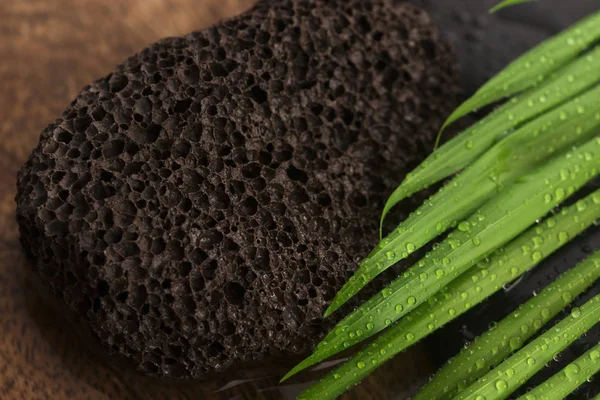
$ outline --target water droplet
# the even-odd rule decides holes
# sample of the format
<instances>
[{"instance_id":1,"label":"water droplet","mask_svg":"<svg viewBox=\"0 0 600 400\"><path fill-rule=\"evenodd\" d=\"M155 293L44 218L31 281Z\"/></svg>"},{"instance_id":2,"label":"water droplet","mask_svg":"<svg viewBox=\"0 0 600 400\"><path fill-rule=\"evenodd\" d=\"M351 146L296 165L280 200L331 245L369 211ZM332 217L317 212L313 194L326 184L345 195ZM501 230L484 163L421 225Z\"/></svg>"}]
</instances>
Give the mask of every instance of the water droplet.
<instances>
[{"instance_id":1,"label":"water droplet","mask_svg":"<svg viewBox=\"0 0 600 400\"><path fill-rule=\"evenodd\" d=\"M479 358L481 359L476 360L476 367L480 369L484 367L485 365L485 360L483 358Z\"/></svg>"},{"instance_id":2,"label":"water droplet","mask_svg":"<svg viewBox=\"0 0 600 400\"><path fill-rule=\"evenodd\" d=\"M416 246L412 243L407 243L406 246L406 250L410 253L414 252L416 250Z\"/></svg>"},{"instance_id":3,"label":"water droplet","mask_svg":"<svg viewBox=\"0 0 600 400\"><path fill-rule=\"evenodd\" d=\"M513 336L515 337L510 338L509 343L510 348L514 351L520 348L522 344L522 340L521 337L517 336Z\"/></svg>"},{"instance_id":4,"label":"water droplet","mask_svg":"<svg viewBox=\"0 0 600 400\"><path fill-rule=\"evenodd\" d=\"M574 307L571 311L571 316L574 318L579 318L581 315L581 311L578 307Z\"/></svg>"},{"instance_id":5,"label":"water droplet","mask_svg":"<svg viewBox=\"0 0 600 400\"><path fill-rule=\"evenodd\" d=\"M536 363L536 362L535 358L529 357L527 360L527 364L530 366L534 366Z\"/></svg>"},{"instance_id":6,"label":"water droplet","mask_svg":"<svg viewBox=\"0 0 600 400\"><path fill-rule=\"evenodd\" d=\"M411 341L415 339L415 335L411 332L408 332L406 335L406 339L409 341Z\"/></svg>"},{"instance_id":7,"label":"water droplet","mask_svg":"<svg viewBox=\"0 0 600 400\"><path fill-rule=\"evenodd\" d=\"M559 231L558 238L559 242L564 243L568 241L569 239L569 234L565 231L561 231L560 233Z\"/></svg>"},{"instance_id":8,"label":"water droplet","mask_svg":"<svg viewBox=\"0 0 600 400\"><path fill-rule=\"evenodd\" d=\"M542 317L547 320L551 315L550 310L547 308L543 308L541 312Z\"/></svg>"},{"instance_id":9,"label":"water droplet","mask_svg":"<svg viewBox=\"0 0 600 400\"><path fill-rule=\"evenodd\" d=\"M506 370L505 373L508 377L510 377L514 376L515 372L514 369L510 368Z\"/></svg>"},{"instance_id":10,"label":"water droplet","mask_svg":"<svg viewBox=\"0 0 600 400\"><path fill-rule=\"evenodd\" d=\"M392 290L389 288L384 288L382 292L382 296L385 298L389 297L392 293Z\"/></svg>"},{"instance_id":11,"label":"water droplet","mask_svg":"<svg viewBox=\"0 0 600 400\"><path fill-rule=\"evenodd\" d=\"M481 239L477 237L476 237L472 239L472 243L476 246L479 246L481 243Z\"/></svg>"},{"instance_id":12,"label":"water droplet","mask_svg":"<svg viewBox=\"0 0 600 400\"><path fill-rule=\"evenodd\" d=\"M366 364L362 361L358 361L360 362L357 362L357 366L360 370L361 369L365 368Z\"/></svg>"},{"instance_id":13,"label":"water droplet","mask_svg":"<svg viewBox=\"0 0 600 400\"><path fill-rule=\"evenodd\" d=\"M535 262L539 262L543 257L542 253L539 251L535 251L532 255L532 260Z\"/></svg>"},{"instance_id":14,"label":"water droplet","mask_svg":"<svg viewBox=\"0 0 600 400\"><path fill-rule=\"evenodd\" d=\"M568 303L570 303L573 299L573 297L571 293L567 291L562 294L562 296L563 300Z\"/></svg>"},{"instance_id":15,"label":"water droplet","mask_svg":"<svg viewBox=\"0 0 600 400\"><path fill-rule=\"evenodd\" d=\"M579 366L575 363L570 363L565 369L565 375L570 379L575 379L577 378L577 374L581 371L580 370Z\"/></svg>"},{"instance_id":16,"label":"water droplet","mask_svg":"<svg viewBox=\"0 0 600 400\"><path fill-rule=\"evenodd\" d=\"M501 379L497 381L495 385L496 388L499 392L503 392L508 389L508 385L506 381Z\"/></svg>"},{"instance_id":17,"label":"water droplet","mask_svg":"<svg viewBox=\"0 0 600 400\"><path fill-rule=\"evenodd\" d=\"M386 256L388 259L389 260L393 260L396 256L396 254L392 251L388 251L386 254Z\"/></svg>"},{"instance_id":18,"label":"water droplet","mask_svg":"<svg viewBox=\"0 0 600 400\"><path fill-rule=\"evenodd\" d=\"M596 350L594 350L590 352L590 359L593 361L598 361L596 360L600 359L600 351Z\"/></svg>"},{"instance_id":19,"label":"water droplet","mask_svg":"<svg viewBox=\"0 0 600 400\"><path fill-rule=\"evenodd\" d=\"M334 373L333 377L334 377L335 380L337 380L341 378L341 375L338 373Z\"/></svg>"},{"instance_id":20,"label":"water droplet","mask_svg":"<svg viewBox=\"0 0 600 400\"><path fill-rule=\"evenodd\" d=\"M466 144L465 142L465 146L467 149L471 149L473 148L473 144L472 140L467 140Z\"/></svg>"},{"instance_id":21,"label":"water droplet","mask_svg":"<svg viewBox=\"0 0 600 400\"><path fill-rule=\"evenodd\" d=\"M467 221L463 221L458 224L458 230L464 232L466 232L470 230L471 228L470 223Z\"/></svg>"},{"instance_id":22,"label":"water droplet","mask_svg":"<svg viewBox=\"0 0 600 400\"><path fill-rule=\"evenodd\" d=\"M385 325L391 325L392 322L391 319L386 319L385 321Z\"/></svg>"},{"instance_id":23,"label":"water droplet","mask_svg":"<svg viewBox=\"0 0 600 400\"><path fill-rule=\"evenodd\" d=\"M415 305L416 303L416 298L414 296L410 296L409 298L408 296L407 303L410 305Z\"/></svg>"},{"instance_id":24,"label":"water droplet","mask_svg":"<svg viewBox=\"0 0 600 400\"><path fill-rule=\"evenodd\" d=\"M402 313L402 312L404 308L401 304L397 304L395 307L395 311L398 313Z\"/></svg>"},{"instance_id":25,"label":"water droplet","mask_svg":"<svg viewBox=\"0 0 600 400\"><path fill-rule=\"evenodd\" d=\"M370 322L366 324L366 329L368 330L372 330L374 328L374 324Z\"/></svg>"}]
</instances>

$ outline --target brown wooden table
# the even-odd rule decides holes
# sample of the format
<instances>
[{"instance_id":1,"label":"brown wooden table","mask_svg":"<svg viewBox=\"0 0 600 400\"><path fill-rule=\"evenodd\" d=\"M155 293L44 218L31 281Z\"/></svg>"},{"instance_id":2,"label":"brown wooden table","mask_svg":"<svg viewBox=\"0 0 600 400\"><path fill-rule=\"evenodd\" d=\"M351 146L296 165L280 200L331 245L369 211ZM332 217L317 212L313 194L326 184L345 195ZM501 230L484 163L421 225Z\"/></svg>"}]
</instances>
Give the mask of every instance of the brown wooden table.
<instances>
[{"instance_id":1,"label":"brown wooden table","mask_svg":"<svg viewBox=\"0 0 600 400\"><path fill-rule=\"evenodd\" d=\"M297 386L274 390L259 390L276 384L277 376L213 394L224 383L220 381L172 386L148 380L100 361L72 331L58 312L39 296L19 246L17 225L14 217L15 175L37 142L41 130L61 113L84 85L110 72L118 62L161 37L179 35L207 26L221 18L238 13L250 7L253 0L2 0L0 4L0 400L59 399L185 399L221 398L276 399L293 396ZM424 375L421 365L428 370L428 362L421 351L415 350L373 376L346 398L377 399L405 398L408 388L415 388L417 377Z\"/></svg>"}]
</instances>

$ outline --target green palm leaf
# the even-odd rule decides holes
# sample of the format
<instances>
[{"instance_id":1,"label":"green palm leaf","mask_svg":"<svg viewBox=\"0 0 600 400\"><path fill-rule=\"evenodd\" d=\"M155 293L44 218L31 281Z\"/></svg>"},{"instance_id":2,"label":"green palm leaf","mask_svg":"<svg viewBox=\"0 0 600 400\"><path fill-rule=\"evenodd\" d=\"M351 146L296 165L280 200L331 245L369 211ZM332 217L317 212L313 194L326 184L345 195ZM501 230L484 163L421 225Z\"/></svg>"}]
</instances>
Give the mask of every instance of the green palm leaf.
<instances>
[{"instance_id":1,"label":"green palm leaf","mask_svg":"<svg viewBox=\"0 0 600 400\"><path fill-rule=\"evenodd\" d=\"M583 355L556 374L541 385L530 391L519 399L522 400L534 400L538 399L551 400L562 400L586 382L590 380L593 375L600 371L600 344L597 344Z\"/></svg>"},{"instance_id":2,"label":"green palm leaf","mask_svg":"<svg viewBox=\"0 0 600 400\"><path fill-rule=\"evenodd\" d=\"M436 400L452 399L457 392L469 385L485 374L495 365L499 364L511 353L517 350L545 324L600 277L600 253L596 253L566 273L547 287L537 296L532 298L513 313L500 322L496 327L479 337L467 348L461 351L459 355L449 361L421 391L415 396L414 400ZM594 208L599 208L597 204Z\"/></svg>"},{"instance_id":3,"label":"green palm leaf","mask_svg":"<svg viewBox=\"0 0 600 400\"><path fill-rule=\"evenodd\" d=\"M562 351L600 321L600 294L579 308L573 308L571 315L561 321L520 350L459 394L453 399L458 400L478 400L482 398L489 400L500 400L508 397L525 382L552 360L554 355Z\"/></svg>"},{"instance_id":4,"label":"green palm leaf","mask_svg":"<svg viewBox=\"0 0 600 400\"><path fill-rule=\"evenodd\" d=\"M600 127L600 112L595 114L594 110L600 109L600 86L532 121L502 140L414 212L363 261L354 275L336 295L326 312L326 316L335 311L379 274L397 262L407 257L413 251L420 248L454 224L468 216L492 196L503 186L509 184L524 173L553 155L593 136ZM600 68L596 69L600 79Z\"/></svg>"},{"instance_id":5,"label":"green palm leaf","mask_svg":"<svg viewBox=\"0 0 600 400\"><path fill-rule=\"evenodd\" d=\"M420 190L425 188L461 170L479 157L495 143L508 133L513 131L532 119L559 105L596 84L600 81L600 48L596 48L584 57L578 58L559 70L547 81L508 102L498 109L447 143L431 155L414 171L410 173L402 183L392 194L385 205L381 218L381 224L388 213L398 202Z\"/></svg>"},{"instance_id":6,"label":"green palm leaf","mask_svg":"<svg viewBox=\"0 0 600 400\"><path fill-rule=\"evenodd\" d=\"M505 0L493 7L490 11L490 13L494 13L504 8L514 5L521 4L523 3L537 1L535 0Z\"/></svg>"},{"instance_id":7,"label":"green palm leaf","mask_svg":"<svg viewBox=\"0 0 600 400\"><path fill-rule=\"evenodd\" d=\"M596 12L559 34L547 40L525 54L483 85L475 94L461 105L448 119L441 130L470 112L522 91L543 81L554 71L574 58L587 48L600 39L600 12Z\"/></svg>"},{"instance_id":8,"label":"green palm leaf","mask_svg":"<svg viewBox=\"0 0 600 400\"><path fill-rule=\"evenodd\" d=\"M507 284L522 275L587 228L600 216L600 189L576 204L563 209L555 216L549 218L543 223L531 228L505 247L494 252L487 261L482 261L474 268L466 272L437 294L385 331L363 350L301 395L301 399L332 399L344 392L348 386L355 384L395 355L404 350L484 300ZM593 269L590 273L582 273L582 266L578 266L559 279L552 287L569 287L574 294L582 292L589 284L599 277L600 268ZM420 398L443 400L444 386L450 389L452 385L447 379L443 385L434 384L438 380L431 382L428 389L424 389ZM454 381L459 382L469 376L467 370L457 371L453 368L447 367L455 374ZM411 340L406 339L409 332L415 336ZM552 289L548 288L541 295Z\"/></svg>"},{"instance_id":9,"label":"green palm leaf","mask_svg":"<svg viewBox=\"0 0 600 400\"><path fill-rule=\"evenodd\" d=\"M415 266L396 279L387 287L341 321L316 349L313 354L290 372L289 376L349 347L384 329L404 315L417 307L489 253L508 242L598 174L600 166L600 139L596 138L567 154L559 157L528 175L523 176L488 202L477 212L467 220L459 224L459 228Z\"/></svg>"}]
</instances>

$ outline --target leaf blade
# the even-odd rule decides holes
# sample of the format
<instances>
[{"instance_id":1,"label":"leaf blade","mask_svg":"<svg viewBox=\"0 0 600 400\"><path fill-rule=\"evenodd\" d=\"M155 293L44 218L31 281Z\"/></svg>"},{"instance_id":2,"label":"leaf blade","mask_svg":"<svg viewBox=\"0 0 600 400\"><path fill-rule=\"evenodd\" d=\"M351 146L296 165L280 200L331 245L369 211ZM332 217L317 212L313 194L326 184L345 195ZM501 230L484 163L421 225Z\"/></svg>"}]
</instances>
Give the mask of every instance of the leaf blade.
<instances>
[{"instance_id":1,"label":"leaf blade","mask_svg":"<svg viewBox=\"0 0 600 400\"><path fill-rule=\"evenodd\" d=\"M536 0L505 0L503 1L492 8L490 9L490 13L494 13L498 11L507 7L519 4L521 4L529 2L538 1Z\"/></svg>"},{"instance_id":2,"label":"leaf blade","mask_svg":"<svg viewBox=\"0 0 600 400\"><path fill-rule=\"evenodd\" d=\"M503 251L497 251L491 256L489 263L480 263L480 268L474 272L468 271L428 301L400 320L393 326L385 331L350 360L346 362L301 394L300 399L328 400L342 394L348 387L357 383L391 358L470 309L501 289L503 285L517 278L539 264L530 254L523 254L522 247L529 246L543 255L540 262L573 238L592 225L595 220L600 217L600 189L581 201L585 207L576 204L562 209L557 215L549 218L541 225L531 228L506 246ZM451 388L452 383L444 383L436 387L431 387L432 381L427 390L423 389L415 398L445 400L443 387L447 385ZM585 281L594 281L600 274L600 268L587 274L582 273L581 278L572 287L574 294L582 291L590 284ZM552 285L558 287L570 277L565 274ZM412 342L406 341L406 332L411 332L416 336ZM576 275L581 271L582 267L576 267L568 275ZM559 232L566 232L565 241L559 238ZM457 381L463 378L464 374L453 377ZM520 267L516 274L512 271L513 267ZM359 362L364 364L363 368L356 367ZM579 215L579 222L575 221L574 215ZM450 315L451 309L456 310L456 314ZM543 227L544 231L539 233L539 227ZM545 239L540 243L538 237Z\"/></svg>"},{"instance_id":3,"label":"leaf blade","mask_svg":"<svg viewBox=\"0 0 600 400\"><path fill-rule=\"evenodd\" d=\"M566 348L573 342L598 323L600 316L600 295L597 295L579 308L579 315L575 316L573 313L559 322L551 329L544 333L524 347L456 396L455 400L475 400L482 396L489 400L501 400L507 398L521 385L519 381L526 381L552 360L553 356Z\"/></svg>"},{"instance_id":4,"label":"leaf blade","mask_svg":"<svg viewBox=\"0 0 600 400\"><path fill-rule=\"evenodd\" d=\"M598 67L600 56L600 47L597 47L588 54L572 62L559 71L556 76L550 79L545 83L513 99L447 143L431 155L414 171L410 173L402 183L392 194L386 203L381 217L380 226L380 231L385 218L391 209L399 202L420 190L425 188L455 173L475 160L488 149L507 132L519 128L523 124L540 115L576 95L588 89L600 81L600 71Z\"/></svg>"},{"instance_id":5,"label":"leaf blade","mask_svg":"<svg viewBox=\"0 0 600 400\"><path fill-rule=\"evenodd\" d=\"M515 237L588 181L597 175L600 168L600 138L595 138L571 152L558 158L530 174L519 179L510 187L492 199L467 221L472 228L466 232L456 230L417 265L395 280L387 287L341 321L319 345L311 356L294 368L286 377L290 376L347 348L377 333L424 302L427 298L436 293L463 272L473 266L477 261ZM558 196L547 198L549 191L556 192ZM567 177L559 174L560 170L570 171Z\"/></svg>"},{"instance_id":6,"label":"leaf blade","mask_svg":"<svg viewBox=\"0 0 600 400\"><path fill-rule=\"evenodd\" d=\"M457 221L464 219L493 195L499 186L508 184L532 167L538 165L554 154L590 138L600 129L600 114L593 111L600 109L600 87L596 87L528 123L498 143L438 192L432 196L403 222L369 255L363 261L350 279L336 294L325 314L326 317L339 308L378 275L397 262L407 257L411 252L420 248L446 230ZM600 68L597 68L598 77L600 80ZM473 188L468 192L464 189L469 187Z\"/></svg>"},{"instance_id":7,"label":"leaf blade","mask_svg":"<svg viewBox=\"0 0 600 400\"><path fill-rule=\"evenodd\" d=\"M600 12L596 12L585 18L559 34L543 42L525 54L509 65L485 84L470 98L455 110L443 125L442 131L450 124L474 110L485 106L531 87L534 83L545 79L547 75L578 55L582 51L595 42L600 38Z\"/></svg>"},{"instance_id":8,"label":"leaf blade","mask_svg":"<svg viewBox=\"0 0 600 400\"><path fill-rule=\"evenodd\" d=\"M586 382L589 378L600 371L600 344L598 344L542 384L530 391L525 395L519 398L519 400L539 399L552 400L561 400L565 398Z\"/></svg>"},{"instance_id":9,"label":"leaf blade","mask_svg":"<svg viewBox=\"0 0 600 400\"><path fill-rule=\"evenodd\" d=\"M512 313L498 323L493 330L488 331L476 339L466 348L442 367L431 381L423 387L413 400L427 400L433 398L440 400L446 400L454 398L461 386L469 385L485 374L495 365L499 364L511 353L519 348L576 297L587 289L594 282L600 279L600 253L596 253L561 276L537 295L519 307L517 312ZM522 326L528 327L528 331L522 332ZM513 338L515 341L506 341L506 337ZM564 293L570 293L569 297L563 298Z\"/></svg>"}]
</instances>

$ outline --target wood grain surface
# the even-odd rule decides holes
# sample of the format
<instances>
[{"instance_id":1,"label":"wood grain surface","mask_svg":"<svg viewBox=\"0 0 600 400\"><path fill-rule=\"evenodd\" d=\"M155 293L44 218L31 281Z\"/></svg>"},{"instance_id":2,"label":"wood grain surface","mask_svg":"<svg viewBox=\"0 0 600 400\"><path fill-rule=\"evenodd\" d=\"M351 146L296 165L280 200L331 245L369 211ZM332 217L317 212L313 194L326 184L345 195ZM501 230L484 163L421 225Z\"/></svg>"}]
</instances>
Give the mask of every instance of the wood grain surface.
<instances>
[{"instance_id":1,"label":"wood grain surface","mask_svg":"<svg viewBox=\"0 0 600 400\"><path fill-rule=\"evenodd\" d=\"M110 72L117 63L161 37L181 35L209 25L223 18L243 11L252 5L252 0L5 0L0 2L0 400L58 399L203 399L220 398L243 399L276 399L293 397L307 383L298 383L283 387L276 386L279 377L275 375L218 391L227 381L227 377L209 382L168 385L138 376L134 372L116 368L95 354L76 334L57 309L39 295L35 278L31 276L19 245L14 204L16 173L38 141L39 132L62 112L84 85ZM423 352L417 348L376 373L345 398L375 399L404 398L429 372L429 363Z\"/></svg>"}]
</instances>

